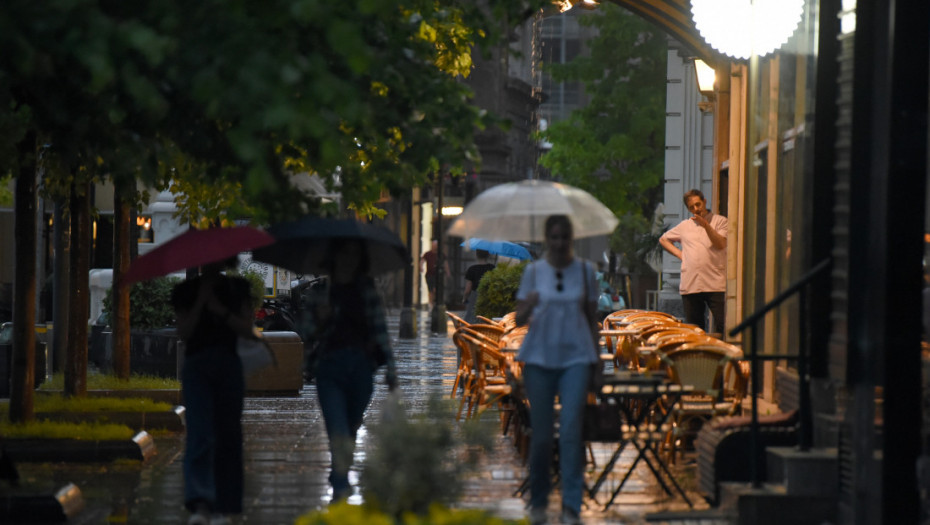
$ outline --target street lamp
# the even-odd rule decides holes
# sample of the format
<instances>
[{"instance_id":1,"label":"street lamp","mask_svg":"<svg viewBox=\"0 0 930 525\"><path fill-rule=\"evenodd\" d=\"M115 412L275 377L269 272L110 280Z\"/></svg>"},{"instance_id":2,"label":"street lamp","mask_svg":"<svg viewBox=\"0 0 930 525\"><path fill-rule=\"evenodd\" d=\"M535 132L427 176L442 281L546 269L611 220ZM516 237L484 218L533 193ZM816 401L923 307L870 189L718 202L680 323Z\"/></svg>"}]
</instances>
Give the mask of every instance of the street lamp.
<instances>
[{"instance_id":1,"label":"street lamp","mask_svg":"<svg viewBox=\"0 0 930 525\"><path fill-rule=\"evenodd\" d=\"M694 68L698 90L706 99L698 103L699 109L704 113L713 111L715 99L715 69L702 60L694 59Z\"/></svg>"},{"instance_id":2,"label":"street lamp","mask_svg":"<svg viewBox=\"0 0 930 525\"><path fill-rule=\"evenodd\" d=\"M803 14L804 0L692 0L691 10L696 28L706 42L722 53L738 59L748 59L751 54L762 56L773 52L787 42L800 23Z\"/></svg>"}]
</instances>

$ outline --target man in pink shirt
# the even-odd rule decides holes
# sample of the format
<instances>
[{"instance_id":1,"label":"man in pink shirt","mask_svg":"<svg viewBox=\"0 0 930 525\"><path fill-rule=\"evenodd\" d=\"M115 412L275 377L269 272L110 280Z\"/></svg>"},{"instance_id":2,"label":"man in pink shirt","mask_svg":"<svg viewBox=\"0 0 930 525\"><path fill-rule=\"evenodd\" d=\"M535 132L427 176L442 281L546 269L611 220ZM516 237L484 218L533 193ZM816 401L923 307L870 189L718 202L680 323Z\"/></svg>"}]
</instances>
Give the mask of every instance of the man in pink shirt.
<instances>
[{"instance_id":1,"label":"man in pink shirt","mask_svg":"<svg viewBox=\"0 0 930 525\"><path fill-rule=\"evenodd\" d=\"M702 192L695 188L685 193L683 199L687 208L693 215L662 235L659 242L664 249L681 260L680 292L684 308L685 322L704 327L705 312L708 308L713 315L713 332L722 336L724 331L724 317L726 282L726 251L728 228L728 222L725 217L711 213L706 207L706 200ZM674 243L680 244L680 250Z\"/></svg>"}]
</instances>

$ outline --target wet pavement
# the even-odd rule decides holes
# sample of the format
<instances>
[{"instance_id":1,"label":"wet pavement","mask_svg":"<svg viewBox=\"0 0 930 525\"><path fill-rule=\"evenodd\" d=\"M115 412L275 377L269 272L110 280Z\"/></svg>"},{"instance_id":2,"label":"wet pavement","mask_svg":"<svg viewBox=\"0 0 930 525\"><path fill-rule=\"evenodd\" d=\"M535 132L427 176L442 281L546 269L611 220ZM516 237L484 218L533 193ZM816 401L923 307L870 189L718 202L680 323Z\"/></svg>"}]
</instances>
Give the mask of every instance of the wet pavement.
<instances>
[{"instance_id":1,"label":"wet pavement","mask_svg":"<svg viewBox=\"0 0 930 525\"><path fill-rule=\"evenodd\" d=\"M243 514L238 523L291 524L301 514L327 506L330 496L327 480L329 455L322 417L312 385L305 385L298 398L247 397L243 417L246 479ZM24 484L51 489L72 481L80 487L86 504L85 510L69 522L77 524L120 523L143 524L186 524L187 514L183 507L183 478L182 473L183 435L156 435L157 455L142 466L134 462L88 465L61 464L19 465ZM398 365L399 383L409 413L422 411L430 394L449 394L456 369L456 352L449 334L430 334L428 314L418 313L418 337L408 340L397 340L399 313L396 309L387 316ZM477 473L469 477L457 507L485 509L502 518L519 519L525 516L525 500L514 496L527 471L509 437L496 435L493 449L483 457ZM666 496L646 466L640 463L614 504L606 511L601 507L620 480L620 474L611 475L595 501L588 499L581 515L586 525L646 523L648 513L689 510L683 498ZM672 471L697 509L708 508L702 497L694 490L696 474L693 459L686 456ZM381 373L365 422L373 422L379 419L387 392ZM354 485L365 459L366 427L361 428L352 479ZM603 466L614 447L607 444L594 444L593 451L599 468ZM624 473L635 457L635 449L627 448L614 472ZM559 498L556 490L550 499L551 523L558 523ZM688 520L674 523L719 523L711 520ZM353 503L362 501L357 494L349 500ZM589 484L596 473L589 472Z\"/></svg>"}]
</instances>

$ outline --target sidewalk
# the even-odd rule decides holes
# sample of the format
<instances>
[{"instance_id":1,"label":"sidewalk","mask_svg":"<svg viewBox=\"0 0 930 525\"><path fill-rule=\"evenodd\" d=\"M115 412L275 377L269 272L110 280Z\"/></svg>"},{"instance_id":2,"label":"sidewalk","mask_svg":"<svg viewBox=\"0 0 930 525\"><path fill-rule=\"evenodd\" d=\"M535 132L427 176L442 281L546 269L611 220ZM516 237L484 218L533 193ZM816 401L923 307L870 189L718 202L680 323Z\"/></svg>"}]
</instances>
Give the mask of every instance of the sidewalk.
<instances>
[{"instance_id":1,"label":"sidewalk","mask_svg":"<svg viewBox=\"0 0 930 525\"><path fill-rule=\"evenodd\" d=\"M240 522L267 525L290 524L303 513L326 506L329 500L328 473L329 457L325 432L313 385L306 385L297 398L247 398L243 417L246 470L244 513ZM49 483L49 487L73 482L80 487L88 508L70 523L186 524L187 514L183 507L183 436L156 437L158 455L146 465L20 465L24 480ZM397 340L399 311L389 312L388 323L398 364L399 382L409 410L418 410L431 392L449 393L456 368L456 353L449 334L429 334L429 315L420 312L417 339ZM525 476L525 469L508 437L500 437L476 476L469 480L459 507L486 509L503 518L519 519L525 516L524 500L512 496ZM646 523L645 515L652 512L688 510L683 499L667 497L644 464L639 466L612 507L605 512L591 500L581 515L587 525ZM697 509L707 507L700 495L693 491L695 474L693 465L678 465L674 471ZM377 421L387 391L381 373L366 420ZM599 468L605 463L612 449L605 445L594 446ZM623 472L636 455L631 446L624 453L615 472ZM364 464L365 428L360 433L355 469ZM598 496L602 504L619 481L612 476ZM557 524L559 504L557 494L551 498L551 520ZM691 520L687 523L714 523L718 522ZM356 483L358 470L353 471L352 482ZM361 502L357 494L349 502Z\"/></svg>"}]
</instances>

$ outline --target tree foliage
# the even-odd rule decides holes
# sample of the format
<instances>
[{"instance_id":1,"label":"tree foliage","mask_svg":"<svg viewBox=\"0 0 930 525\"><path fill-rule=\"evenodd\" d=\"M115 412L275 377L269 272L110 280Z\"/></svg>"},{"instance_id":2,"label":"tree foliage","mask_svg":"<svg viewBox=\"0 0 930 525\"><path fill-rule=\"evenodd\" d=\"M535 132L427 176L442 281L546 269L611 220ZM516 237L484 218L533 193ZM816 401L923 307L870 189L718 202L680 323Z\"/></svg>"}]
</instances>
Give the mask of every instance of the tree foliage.
<instances>
[{"instance_id":1,"label":"tree foliage","mask_svg":"<svg viewBox=\"0 0 930 525\"><path fill-rule=\"evenodd\" d=\"M664 164L665 104L667 47L664 33L626 10L608 3L601 3L600 15L579 17L579 23L596 27L599 34L588 42L589 52L566 64L552 64L548 70L554 79L583 81L590 100L586 106L574 112L569 119L551 124L543 135L554 146L540 161L559 179L589 191L622 218L623 230L612 239L612 246L619 252L633 251L627 240L649 231L654 211L661 198Z\"/></svg>"},{"instance_id":2,"label":"tree foliage","mask_svg":"<svg viewBox=\"0 0 930 525\"><path fill-rule=\"evenodd\" d=\"M271 219L287 215L300 196L288 188L287 172L314 171L339 188L348 203L364 208L388 191L398 191L424 182L426 175L442 166L459 167L476 157L472 133L494 121L469 104L471 92L456 78L468 74L473 46L498 41L511 23L519 23L546 0L407 0L349 0L342 2L295 0L124 3L86 0L53 0L39 4L25 0L9 0L0 20L0 148L29 125L38 128L67 166L92 166L115 177L139 177L150 183L164 185L177 151L199 163L194 177L241 183L245 196Z\"/></svg>"}]
</instances>

